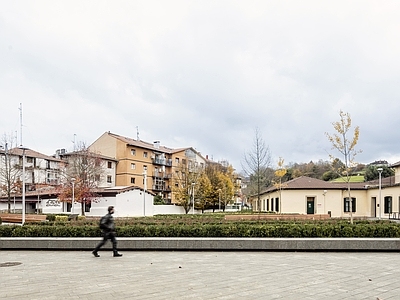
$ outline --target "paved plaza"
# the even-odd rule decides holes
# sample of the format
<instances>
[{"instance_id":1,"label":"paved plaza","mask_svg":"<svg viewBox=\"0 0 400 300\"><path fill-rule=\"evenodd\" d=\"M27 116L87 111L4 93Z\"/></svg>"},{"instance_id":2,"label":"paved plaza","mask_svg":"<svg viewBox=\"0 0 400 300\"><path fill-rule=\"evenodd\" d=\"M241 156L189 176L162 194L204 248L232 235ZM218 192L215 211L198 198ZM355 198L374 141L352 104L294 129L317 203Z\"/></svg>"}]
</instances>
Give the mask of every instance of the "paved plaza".
<instances>
[{"instance_id":1,"label":"paved plaza","mask_svg":"<svg viewBox=\"0 0 400 300\"><path fill-rule=\"evenodd\" d=\"M125 251L122 258L112 258L112 251L100 251L101 258L94 258L89 251L34 251L9 250L0 252L0 299L178 299L371 299L375 300L400 299L400 254L380 252L251 252L151 251Z\"/></svg>"}]
</instances>

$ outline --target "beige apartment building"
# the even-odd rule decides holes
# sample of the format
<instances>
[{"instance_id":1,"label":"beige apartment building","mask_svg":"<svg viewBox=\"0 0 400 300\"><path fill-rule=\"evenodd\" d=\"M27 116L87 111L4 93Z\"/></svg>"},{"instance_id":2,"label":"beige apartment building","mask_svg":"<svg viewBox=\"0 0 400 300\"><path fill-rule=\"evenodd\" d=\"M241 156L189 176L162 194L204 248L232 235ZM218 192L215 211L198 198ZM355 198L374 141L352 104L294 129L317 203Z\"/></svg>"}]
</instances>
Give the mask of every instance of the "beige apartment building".
<instances>
[{"instance_id":1,"label":"beige apartment building","mask_svg":"<svg viewBox=\"0 0 400 300\"><path fill-rule=\"evenodd\" d=\"M206 159L201 154L191 147L176 149L169 148L161 145L159 141L151 143L145 142L141 140L124 137L110 132L106 132L90 145L89 149L102 155L114 158L117 162L115 177L115 186L137 186L145 189L163 197L168 203L173 203L174 199L172 191L173 177L175 173L182 164L195 167L204 168L206 163Z\"/></svg>"}]
</instances>

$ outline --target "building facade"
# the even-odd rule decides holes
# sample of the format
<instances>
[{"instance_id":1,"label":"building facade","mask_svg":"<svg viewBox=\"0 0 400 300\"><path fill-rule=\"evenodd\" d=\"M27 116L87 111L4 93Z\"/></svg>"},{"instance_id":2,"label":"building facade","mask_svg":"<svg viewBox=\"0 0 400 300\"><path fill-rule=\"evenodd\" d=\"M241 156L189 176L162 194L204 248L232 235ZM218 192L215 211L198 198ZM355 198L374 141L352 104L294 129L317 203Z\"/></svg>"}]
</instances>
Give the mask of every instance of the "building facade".
<instances>
[{"instance_id":1,"label":"building facade","mask_svg":"<svg viewBox=\"0 0 400 300\"><path fill-rule=\"evenodd\" d=\"M115 183L116 186L137 186L149 190L153 193L162 197L168 203L174 203L174 198L172 188L174 178L174 174L178 171L181 165L187 165L189 168L194 167L204 168L206 163L206 159L200 155L197 151L190 147L186 148L174 149L163 146L157 141L150 143L122 136L108 132L106 132L93 143L89 147L91 150L106 156L114 158L117 162L116 168Z\"/></svg>"},{"instance_id":2,"label":"building facade","mask_svg":"<svg viewBox=\"0 0 400 300\"><path fill-rule=\"evenodd\" d=\"M400 162L391 165L395 170L395 176L388 177L373 181L357 183L350 183L350 200L348 194L348 188L347 183L340 183L328 182L317 179L304 176L296 178L285 183L281 189L273 186L265 190L261 195L261 207L258 206L256 197L253 197L251 202L255 211L266 211L291 214L329 214L333 217L348 218L352 215L355 217L378 218L399 218L400 206Z\"/></svg>"}]
</instances>

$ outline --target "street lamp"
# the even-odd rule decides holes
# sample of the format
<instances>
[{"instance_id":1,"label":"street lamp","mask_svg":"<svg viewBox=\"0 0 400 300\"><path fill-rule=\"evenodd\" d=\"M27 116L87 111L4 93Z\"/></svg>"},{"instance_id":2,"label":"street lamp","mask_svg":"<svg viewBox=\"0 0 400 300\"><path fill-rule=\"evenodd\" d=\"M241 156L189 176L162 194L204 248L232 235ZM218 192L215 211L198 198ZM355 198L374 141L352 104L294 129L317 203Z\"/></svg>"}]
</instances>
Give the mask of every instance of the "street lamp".
<instances>
[{"instance_id":1,"label":"street lamp","mask_svg":"<svg viewBox=\"0 0 400 300\"><path fill-rule=\"evenodd\" d=\"M193 203L193 209L192 214L194 214L195 206L195 190L194 188L196 183L192 183L191 186L192 184L192 189L193 193L192 191Z\"/></svg>"},{"instance_id":2,"label":"street lamp","mask_svg":"<svg viewBox=\"0 0 400 300\"><path fill-rule=\"evenodd\" d=\"M324 201L324 205L323 210L325 214L326 208L325 203L326 205L325 199L325 195L326 197L327 190L325 190L323 191Z\"/></svg>"},{"instance_id":3,"label":"street lamp","mask_svg":"<svg viewBox=\"0 0 400 300\"><path fill-rule=\"evenodd\" d=\"M146 196L147 182L147 168L148 167L144 166L143 172L144 180L144 184L143 201L144 209L143 207L144 214L144 218L146 214L146 208L145 210L146 202L146 198L145 194Z\"/></svg>"},{"instance_id":4,"label":"street lamp","mask_svg":"<svg viewBox=\"0 0 400 300\"><path fill-rule=\"evenodd\" d=\"M75 187L75 180L76 180L75 178L71 178L72 188L72 201L71 214L74 214L74 209L75 193L74 191Z\"/></svg>"},{"instance_id":5,"label":"street lamp","mask_svg":"<svg viewBox=\"0 0 400 300\"><path fill-rule=\"evenodd\" d=\"M381 204L381 176L383 169L384 168L378 168L377 170L379 173L379 219L381 219L381 209L382 211Z\"/></svg>"},{"instance_id":6,"label":"street lamp","mask_svg":"<svg viewBox=\"0 0 400 300\"><path fill-rule=\"evenodd\" d=\"M28 148L20 147L20 150L21 148L23 153L22 158L22 196L22 225L24 225L25 221L25 215L26 211L25 204L25 195L26 191L25 186L25 152L27 149Z\"/></svg>"}]
</instances>

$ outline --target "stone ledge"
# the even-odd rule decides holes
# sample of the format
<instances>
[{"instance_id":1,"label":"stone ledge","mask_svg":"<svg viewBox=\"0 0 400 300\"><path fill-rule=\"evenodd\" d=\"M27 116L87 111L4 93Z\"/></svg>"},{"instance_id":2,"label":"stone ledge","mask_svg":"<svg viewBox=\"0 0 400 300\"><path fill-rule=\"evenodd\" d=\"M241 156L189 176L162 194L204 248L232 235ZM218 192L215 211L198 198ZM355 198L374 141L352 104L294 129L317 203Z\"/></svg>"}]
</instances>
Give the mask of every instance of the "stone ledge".
<instances>
[{"instance_id":1,"label":"stone ledge","mask_svg":"<svg viewBox=\"0 0 400 300\"><path fill-rule=\"evenodd\" d=\"M161 250L204 251L208 251L212 250L219 251L393 251L400 252L400 238L155 238L137 238L139 237L125 238L117 238L118 242L118 248L121 250ZM62 237L50 238L36 237L38 238L18 237L4 237L0 239L0 250L89 250L94 248L101 238L64 238ZM111 249L111 243L109 242L105 245L104 249Z\"/></svg>"}]
</instances>

